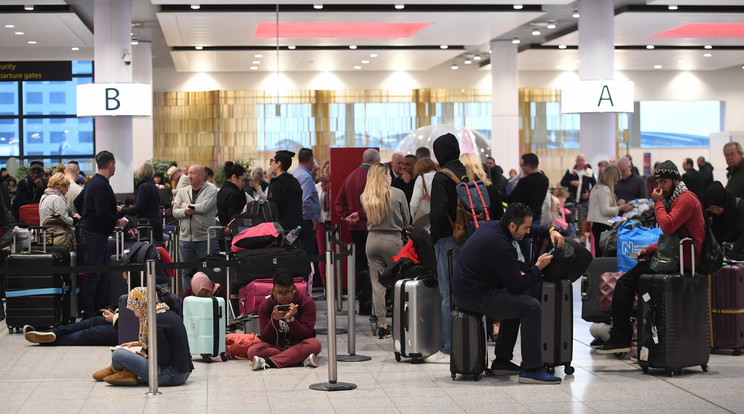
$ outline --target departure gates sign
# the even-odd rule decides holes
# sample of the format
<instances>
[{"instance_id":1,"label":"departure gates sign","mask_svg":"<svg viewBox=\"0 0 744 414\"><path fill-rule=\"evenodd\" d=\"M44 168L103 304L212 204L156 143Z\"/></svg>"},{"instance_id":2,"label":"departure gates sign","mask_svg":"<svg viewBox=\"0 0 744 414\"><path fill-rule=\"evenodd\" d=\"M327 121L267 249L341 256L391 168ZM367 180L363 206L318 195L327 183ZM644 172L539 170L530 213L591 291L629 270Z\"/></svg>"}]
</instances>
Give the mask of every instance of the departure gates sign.
<instances>
[{"instance_id":1,"label":"departure gates sign","mask_svg":"<svg viewBox=\"0 0 744 414\"><path fill-rule=\"evenodd\" d=\"M0 62L0 82L25 81L70 81L72 78L72 63L69 61L30 61L26 62Z\"/></svg>"},{"instance_id":2,"label":"departure gates sign","mask_svg":"<svg viewBox=\"0 0 744 414\"><path fill-rule=\"evenodd\" d=\"M152 86L148 84L126 83L94 83L77 85L77 117L114 116L152 116Z\"/></svg>"},{"instance_id":3,"label":"departure gates sign","mask_svg":"<svg viewBox=\"0 0 744 414\"><path fill-rule=\"evenodd\" d=\"M562 113L614 113L623 112L632 113L634 108L633 99L633 82L629 81L608 81L597 80L593 81L581 81L572 83L561 89L562 96L561 105L561 109Z\"/></svg>"}]
</instances>

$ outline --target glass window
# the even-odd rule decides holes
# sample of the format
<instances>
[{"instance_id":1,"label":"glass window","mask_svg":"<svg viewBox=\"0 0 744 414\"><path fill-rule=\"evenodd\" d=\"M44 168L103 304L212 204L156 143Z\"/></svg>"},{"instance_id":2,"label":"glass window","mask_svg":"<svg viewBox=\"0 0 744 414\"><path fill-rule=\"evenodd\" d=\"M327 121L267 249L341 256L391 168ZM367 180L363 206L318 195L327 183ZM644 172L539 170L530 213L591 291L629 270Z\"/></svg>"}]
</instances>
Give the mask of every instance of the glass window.
<instances>
[{"instance_id":1,"label":"glass window","mask_svg":"<svg viewBox=\"0 0 744 414\"><path fill-rule=\"evenodd\" d=\"M40 92L35 92L30 91L26 92L25 104L28 105L43 105L43 94Z\"/></svg>"},{"instance_id":2,"label":"glass window","mask_svg":"<svg viewBox=\"0 0 744 414\"><path fill-rule=\"evenodd\" d=\"M78 74L93 74L93 61L72 61L72 71L73 75Z\"/></svg>"},{"instance_id":3,"label":"glass window","mask_svg":"<svg viewBox=\"0 0 744 414\"><path fill-rule=\"evenodd\" d=\"M50 92L50 104L65 104L66 102L66 94L63 92Z\"/></svg>"},{"instance_id":4,"label":"glass window","mask_svg":"<svg viewBox=\"0 0 744 414\"><path fill-rule=\"evenodd\" d=\"M722 128L722 103L718 101L640 101L640 110L641 148L660 147L688 147L709 146L709 134L713 132L720 132Z\"/></svg>"},{"instance_id":5,"label":"glass window","mask_svg":"<svg viewBox=\"0 0 744 414\"><path fill-rule=\"evenodd\" d=\"M51 123L47 120L41 125L28 124L28 120L24 120L24 127L26 139L24 143L24 155L44 155L48 156L61 155L86 155L94 153L93 142L93 118L67 118L64 123Z\"/></svg>"},{"instance_id":6,"label":"glass window","mask_svg":"<svg viewBox=\"0 0 744 414\"><path fill-rule=\"evenodd\" d=\"M89 83L91 78L73 78L73 81L63 82L23 82L23 88L28 99L24 102L23 114L29 114L33 113L46 115L51 114L60 114L75 115L76 111L76 85L80 83ZM30 95L35 98L29 99ZM45 95L48 99L43 99Z\"/></svg>"},{"instance_id":7,"label":"glass window","mask_svg":"<svg viewBox=\"0 0 744 414\"><path fill-rule=\"evenodd\" d=\"M18 119L4 119L0 121L0 156L19 156L19 138L18 140L19 126Z\"/></svg>"}]
</instances>

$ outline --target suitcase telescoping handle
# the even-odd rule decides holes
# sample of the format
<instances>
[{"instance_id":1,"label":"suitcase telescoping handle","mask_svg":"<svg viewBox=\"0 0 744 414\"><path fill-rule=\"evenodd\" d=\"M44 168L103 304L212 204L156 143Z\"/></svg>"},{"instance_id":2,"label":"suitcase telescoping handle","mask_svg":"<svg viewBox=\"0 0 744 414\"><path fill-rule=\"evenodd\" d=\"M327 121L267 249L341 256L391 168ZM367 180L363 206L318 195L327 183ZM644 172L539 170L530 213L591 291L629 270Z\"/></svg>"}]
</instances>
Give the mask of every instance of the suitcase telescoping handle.
<instances>
[{"instance_id":1,"label":"suitcase telescoping handle","mask_svg":"<svg viewBox=\"0 0 744 414\"><path fill-rule=\"evenodd\" d=\"M212 232L214 232L215 236L215 240L217 237L217 231L223 231L224 233L225 227L226 226L210 226L208 229L207 251L207 255L211 254L211 243L210 243Z\"/></svg>"},{"instance_id":2,"label":"suitcase telescoping handle","mask_svg":"<svg viewBox=\"0 0 744 414\"><path fill-rule=\"evenodd\" d=\"M115 230L116 251L115 253L117 261L121 261L123 259L124 241L124 229L116 227Z\"/></svg>"},{"instance_id":3,"label":"suitcase telescoping handle","mask_svg":"<svg viewBox=\"0 0 744 414\"><path fill-rule=\"evenodd\" d=\"M37 238L41 240L42 248L42 253L46 253L47 236L47 232L45 226L29 226L30 233L29 238L29 253L31 250L31 238L32 240L31 234L36 230Z\"/></svg>"},{"instance_id":4,"label":"suitcase telescoping handle","mask_svg":"<svg viewBox=\"0 0 744 414\"><path fill-rule=\"evenodd\" d=\"M694 277L696 272L695 251L695 243L693 239L688 237L681 239L679 243L680 255L679 264L680 262L680 275L684 275L684 259L683 248L685 243L688 241L691 247L690 251L691 257L691 277Z\"/></svg>"},{"instance_id":5,"label":"suitcase telescoping handle","mask_svg":"<svg viewBox=\"0 0 744 414\"><path fill-rule=\"evenodd\" d=\"M147 235L150 243L153 243L154 239L153 234L153 227L149 225L141 225L137 226L137 241L140 242L142 238L142 232L146 232Z\"/></svg>"}]
</instances>

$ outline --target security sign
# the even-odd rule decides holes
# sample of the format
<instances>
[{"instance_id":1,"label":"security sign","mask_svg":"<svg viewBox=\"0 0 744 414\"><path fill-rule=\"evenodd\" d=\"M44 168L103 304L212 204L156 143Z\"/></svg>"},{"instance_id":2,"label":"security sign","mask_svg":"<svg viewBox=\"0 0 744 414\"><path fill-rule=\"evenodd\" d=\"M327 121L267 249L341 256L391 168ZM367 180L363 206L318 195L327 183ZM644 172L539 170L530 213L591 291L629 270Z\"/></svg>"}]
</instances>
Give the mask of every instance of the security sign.
<instances>
[{"instance_id":1,"label":"security sign","mask_svg":"<svg viewBox=\"0 0 744 414\"><path fill-rule=\"evenodd\" d=\"M77 117L114 116L152 116L152 86L148 84L124 83L94 83L77 85Z\"/></svg>"},{"instance_id":2,"label":"security sign","mask_svg":"<svg viewBox=\"0 0 744 414\"><path fill-rule=\"evenodd\" d=\"M566 86L561 89L562 96L561 105L561 109L562 113L612 113L623 112L632 113L634 109L633 100L633 82L629 81L595 80L597 81L584 81L574 82Z\"/></svg>"}]
</instances>

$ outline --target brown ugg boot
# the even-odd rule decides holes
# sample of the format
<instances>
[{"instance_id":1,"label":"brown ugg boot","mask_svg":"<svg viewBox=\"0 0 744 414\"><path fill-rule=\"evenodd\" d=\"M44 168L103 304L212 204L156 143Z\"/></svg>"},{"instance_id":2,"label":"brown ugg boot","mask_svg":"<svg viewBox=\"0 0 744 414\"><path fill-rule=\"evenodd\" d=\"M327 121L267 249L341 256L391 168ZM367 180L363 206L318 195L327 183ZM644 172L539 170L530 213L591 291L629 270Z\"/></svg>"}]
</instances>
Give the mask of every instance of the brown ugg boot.
<instances>
[{"instance_id":1,"label":"brown ugg boot","mask_svg":"<svg viewBox=\"0 0 744 414\"><path fill-rule=\"evenodd\" d=\"M104 382L112 385L116 385L131 386L137 385L138 381L136 374L135 374L127 368L125 366L122 370L114 374L108 376L104 378Z\"/></svg>"},{"instance_id":2,"label":"brown ugg boot","mask_svg":"<svg viewBox=\"0 0 744 414\"><path fill-rule=\"evenodd\" d=\"M103 381L106 376L112 375L118 372L120 372L114 368L113 365L109 365L109 366L96 372L92 375L96 382L97 381Z\"/></svg>"}]
</instances>

